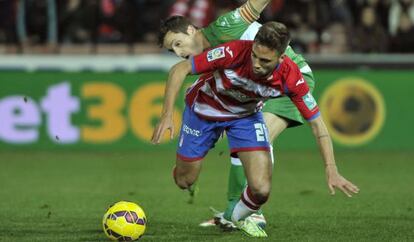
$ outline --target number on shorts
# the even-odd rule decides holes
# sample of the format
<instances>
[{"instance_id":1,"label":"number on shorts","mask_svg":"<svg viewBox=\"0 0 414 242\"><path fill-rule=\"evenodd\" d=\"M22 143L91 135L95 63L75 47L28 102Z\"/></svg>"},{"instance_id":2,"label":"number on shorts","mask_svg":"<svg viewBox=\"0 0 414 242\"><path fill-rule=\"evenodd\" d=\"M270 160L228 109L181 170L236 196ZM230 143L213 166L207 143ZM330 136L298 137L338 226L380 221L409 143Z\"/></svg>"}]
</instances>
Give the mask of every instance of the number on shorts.
<instances>
[{"instance_id":1,"label":"number on shorts","mask_svg":"<svg viewBox=\"0 0 414 242\"><path fill-rule=\"evenodd\" d=\"M267 132L265 124L261 123L255 123L254 126L256 130L256 137L258 142L263 142L267 140Z\"/></svg>"}]
</instances>

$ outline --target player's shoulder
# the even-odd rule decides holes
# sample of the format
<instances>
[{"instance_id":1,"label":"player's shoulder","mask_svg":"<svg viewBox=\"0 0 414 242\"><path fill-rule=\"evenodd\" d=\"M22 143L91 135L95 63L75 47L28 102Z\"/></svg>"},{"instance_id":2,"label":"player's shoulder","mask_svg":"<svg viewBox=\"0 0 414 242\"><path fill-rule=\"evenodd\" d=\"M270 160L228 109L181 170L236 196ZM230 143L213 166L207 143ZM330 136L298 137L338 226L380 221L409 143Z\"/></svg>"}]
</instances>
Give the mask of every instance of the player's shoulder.
<instances>
[{"instance_id":1,"label":"player's shoulder","mask_svg":"<svg viewBox=\"0 0 414 242\"><path fill-rule=\"evenodd\" d=\"M283 57L283 61L280 65L280 67L278 71L281 76L283 81L285 85L287 85L288 89L296 89L302 82L303 77L302 76L299 68L295 62L287 56Z\"/></svg>"},{"instance_id":2,"label":"player's shoulder","mask_svg":"<svg viewBox=\"0 0 414 242\"><path fill-rule=\"evenodd\" d=\"M242 53L246 52L246 53L251 51L253 45L253 41L249 40L235 40L228 42L223 45L227 46L230 50L231 49L238 52Z\"/></svg>"},{"instance_id":3,"label":"player's shoulder","mask_svg":"<svg viewBox=\"0 0 414 242\"><path fill-rule=\"evenodd\" d=\"M289 57L288 56L284 56L283 60L279 69L279 73L284 76L289 75L291 75L295 73L300 73L300 70L296 63Z\"/></svg>"},{"instance_id":4,"label":"player's shoulder","mask_svg":"<svg viewBox=\"0 0 414 242\"><path fill-rule=\"evenodd\" d=\"M283 60L282 64L287 67L290 68L294 68L298 66L295 63L289 56L285 55L283 59Z\"/></svg>"},{"instance_id":5,"label":"player's shoulder","mask_svg":"<svg viewBox=\"0 0 414 242\"><path fill-rule=\"evenodd\" d=\"M251 41L234 40L211 48L207 50L201 54L195 57L195 60L198 61L207 60L207 62L214 62L219 61L223 63L241 62L245 60L249 56L251 47L252 45Z\"/></svg>"}]
</instances>

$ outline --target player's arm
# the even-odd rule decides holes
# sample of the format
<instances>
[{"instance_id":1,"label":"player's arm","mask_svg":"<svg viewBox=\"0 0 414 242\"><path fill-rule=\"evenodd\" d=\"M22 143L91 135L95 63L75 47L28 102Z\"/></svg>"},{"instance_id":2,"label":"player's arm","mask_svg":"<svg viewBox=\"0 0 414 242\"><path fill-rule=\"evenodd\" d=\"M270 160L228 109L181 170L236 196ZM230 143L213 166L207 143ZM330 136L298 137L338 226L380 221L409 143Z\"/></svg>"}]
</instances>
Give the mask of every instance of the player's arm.
<instances>
[{"instance_id":1,"label":"player's arm","mask_svg":"<svg viewBox=\"0 0 414 242\"><path fill-rule=\"evenodd\" d=\"M191 73L191 69L192 69L190 61L184 60L175 65L171 68L166 86L165 93L164 97L165 97L160 120L155 129L152 136L151 143L158 144L163 136L166 130L170 130L170 138L172 139L174 135L173 115L174 105L180 90L187 75Z\"/></svg>"},{"instance_id":2,"label":"player's arm","mask_svg":"<svg viewBox=\"0 0 414 242\"><path fill-rule=\"evenodd\" d=\"M265 8L271 1L272 0L248 0L241 8L245 7L254 15L258 17L254 20L256 20L259 18L261 13Z\"/></svg>"},{"instance_id":3,"label":"player's arm","mask_svg":"<svg viewBox=\"0 0 414 242\"><path fill-rule=\"evenodd\" d=\"M226 42L242 38L252 40L256 33L259 25L258 23L250 25L259 19L261 13L266 6L271 0L249 0L241 6L220 16L207 27L202 29L203 34L209 43L209 47L213 47Z\"/></svg>"},{"instance_id":4,"label":"player's arm","mask_svg":"<svg viewBox=\"0 0 414 242\"><path fill-rule=\"evenodd\" d=\"M332 195L335 195L335 188L339 189L349 197L351 197L353 193L359 193L359 188L339 174L335 161L332 143L329 133L321 116L317 103L312 95L306 82L303 78L298 68L293 68L295 69L290 76L287 82L287 88L291 99L303 116L309 123L311 127L325 165L325 170L327 177L327 183Z\"/></svg>"},{"instance_id":5,"label":"player's arm","mask_svg":"<svg viewBox=\"0 0 414 242\"><path fill-rule=\"evenodd\" d=\"M266 6L270 1L271 0L248 0L247 2L238 8L240 15L243 19L245 21L249 24L250 24L259 19L261 13Z\"/></svg>"},{"instance_id":6,"label":"player's arm","mask_svg":"<svg viewBox=\"0 0 414 242\"><path fill-rule=\"evenodd\" d=\"M349 197L352 197L352 194L355 194L359 192L359 188L351 182L346 179L341 175L339 173L335 161L332 143L329 133L323 120L320 115L318 117L309 122L319 147L322 156L325 163L325 170L327 177L328 182L328 186L333 196L335 193L335 188L339 189L343 192Z\"/></svg>"},{"instance_id":7,"label":"player's arm","mask_svg":"<svg viewBox=\"0 0 414 242\"><path fill-rule=\"evenodd\" d=\"M165 91L165 97L160 120L155 129L151 139L151 143L158 144L166 131L170 129L170 138L172 139L174 135L173 114L174 105L179 92L187 75L192 74L196 74L207 73L222 68L226 68L234 65L241 61L240 55L246 52L246 46L250 45L245 41L236 41L221 45L216 48L206 51L187 60L182 61L172 67L170 71Z\"/></svg>"},{"instance_id":8,"label":"player's arm","mask_svg":"<svg viewBox=\"0 0 414 242\"><path fill-rule=\"evenodd\" d=\"M237 25L238 20L241 16L244 21L249 24L253 23L253 22L258 20L260 17L260 15L265 8L271 1L272 0L248 0L242 5L238 8L227 13L219 17L215 22L220 22L225 19L229 22ZM240 15L235 15L233 14L237 12L237 10Z\"/></svg>"}]
</instances>

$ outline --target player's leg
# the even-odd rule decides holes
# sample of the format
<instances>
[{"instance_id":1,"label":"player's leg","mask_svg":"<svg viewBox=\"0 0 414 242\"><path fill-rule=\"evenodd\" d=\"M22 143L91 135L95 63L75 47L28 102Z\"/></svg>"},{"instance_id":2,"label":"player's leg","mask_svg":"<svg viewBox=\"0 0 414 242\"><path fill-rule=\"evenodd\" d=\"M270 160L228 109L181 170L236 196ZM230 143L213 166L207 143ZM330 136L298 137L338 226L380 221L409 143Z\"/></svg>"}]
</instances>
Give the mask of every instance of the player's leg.
<instances>
[{"instance_id":1,"label":"player's leg","mask_svg":"<svg viewBox=\"0 0 414 242\"><path fill-rule=\"evenodd\" d=\"M231 154L231 165L229 173L228 185L227 200L227 205L224 213L214 210L214 218L201 223L200 226L204 227L218 225L225 230L234 229L235 227L231 220L231 216L234 207L240 199L240 195L246 186L247 183L242 164L236 153ZM261 211L258 211L256 214L252 215L252 220L256 223L263 228L266 226L266 221ZM277 120L274 122L280 123L282 127L286 126L285 122ZM255 135L254 131L253 134L247 134L244 139L250 139L250 135ZM261 132L265 132L265 128L263 128ZM279 128L276 130L281 130L284 128ZM257 121L258 123L263 122L261 121ZM263 135L268 136L263 133ZM239 138L241 137L239 134ZM255 131L255 129L252 130Z\"/></svg>"},{"instance_id":2,"label":"player's leg","mask_svg":"<svg viewBox=\"0 0 414 242\"><path fill-rule=\"evenodd\" d=\"M184 189L190 189L193 184L194 184L198 177L201 169L202 159L194 161L189 162L181 159L177 157L176 162L176 164L173 170L173 177L175 182L179 188Z\"/></svg>"},{"instance_id":3,"label":"player's leg","mask_svg":"<svg viewBox=\"0 0 414 242\"><path fill-rule=\"evenodd\" d=\"M282 102L275 100L271 100L266 103L265 109L270 111L263 112L263 116L268 130L269 139L271 143L290 125L294 126L300 124L301 118L295 106L286 102L291 100L282 100ZM239 200L241 192L244 190L246 183L244 172L240 159L237 157L231 157L231 165L229 174L228 191L227 196L228 202L223 217L224 223L228 224L226 220L230 218L232 212L234 207ZM256 214L252 215L252 220L254 221L263 228L266 226L266 221L263 213L259 210ZM273 146L270 146L271 161L274 163ZM218 217L222 214L216 214L216 221L220 221ZM277 116L278 113L289 117ZM282 111L288 107L288 112ZM293 114L289 115L289 112L294 112Z\"/></svg>"},{"instance_id":4,"label":"player's leg","mask_svg":"<svg viewBox=\"0 0 414 242\"><path fill-rule=\"evenodd\" d=\"M267 200L269 196L271 188L272 169L272 165L269 152L265 151L246 151L242 152L237 152L243 164L247 180L247 185L243 191L240 198L233 211L232 216L232 221L238 221L246 218L253 213L259 210L259 209Z\"/></svg>"},{"instance_id":5,"label":"player's leg","mask_svg":"<svg viewBox=\"0 0 414 242\"><path fill-rule=\"evenodd\" d=\"M244 169L240 160L236 155L231 155L231 166L229 172L228 182L227 199L227 205L225 211L221 212L211 207L213 214L213 218L202 222L200 225L201 227L220 226L224 230L228 231L236 229L236 226L231 222L230 218L234 207L240 198L240 194L243 190L247 183L244 173ZM261 217L258 218L261 219L261 222L266 221ZM257 216L262 216L261 214Z\"/></svg>"},{"instance_id":6,"label":"player's leg","mask_svg":"<svg viewBox=\"0 0 414 242\"><path fill-rule=\"evenodd\" d=\"M189 190L190 194L194 193L194 185L197 179L201 169L201 164L204 157L211 148L212 148L222 132L222 128L218 127L216 123L202 119L196 114L193 111L190 107L186 106L185 110L184 110L182 123L177 151L176 165L173 170L173 176L176 183L180 188Z\"/></svg>"},{"instance_id":7,"label":"player's leg","mask_svg":"<svg viewBox=\"0 0 414 242\"><path fill-rule=\"evenodd\" d=\"M288 120L273 113L267 112L263 112L263 117L265 121L268 130L269 140L271 144L286 128L287 128L289 124Z\"/></svg>"},{"instance_id":8,"label":"player's leg","mask_svg":"<svg viewBox=\"0 0 414 242\"><path fill-rule=\"evenodd\" d=\"M272 168L272 164L269 152L265 151L246 151L244 152L238 152L238 154L243 164L243 165L247 180L247 185L241 194L240 198L233 210L231 217L232 221L237 225L237 227L250 236L257 237L267 237L267 233L248 216L258 212L262 205L265 204L269 197L271 189Z\"/></svg>"},{"instance_id":9,"label":"player's leg","mask_svg":"<svg viewBox=\"0 0 414 242\"><path fill-rule=\"evenodd\" d=\"M229 122L226 131L230 148L232 154L237 154L237 158L241 154L245 156L240 159L248 161L258 159L263 160L257 167L262 172L271 172L271 162L269 152L269 147L267 131L262 115L262 113L257 113L248 117ZM263 177L256 179L253 177L251 181L255 190L255 195L258 196L257 202L259 205L268 192L264 191L270 189L269 185L271 176L259 173L258 177ZM250 218L243 222L243 226L238 225L239 228L251 235L260 237L265 235L265 232L255 222L254 224ZM245 185L241 190L237 197L234 208L236 208L240 201L240 194L245 190ZM229 215L226 219L231 220L234 213L234 209L231 209ZM244 167L244 172L246 172L246 168ZM250 168L250 162L248 165ZM262 164L268 164L266 166Z\"/></svg>"},{"instance_id":10,"label":"player's leg","mask_svg":"<svg viewBox=\"0 0 414 242\"><path fill-rule=\"evenodd\" d=\"M220 217L220 213L216 213L216 221L222 221L227 224L228 224L225 218L229 218L230 217L234 207L239 200L241 192L243 191L246 185L246 178L244 173L244 169L240 160L237 156L231 156L231 165L229 173L228 188L227 197L228 201L226 209L223 215L224 219L223 221ZM263 116L268 129L269 139L271 142L275 139L287 128L289 124L287 120L274 114L270 113L263 113ZM266 225L266 221L264 216L260 210L254 215L252 215L252 220L259 224L263 229ZM274 162L273 149L272 144L270 147L270 152L272 163Z\"/></svg>"}]
</instances>

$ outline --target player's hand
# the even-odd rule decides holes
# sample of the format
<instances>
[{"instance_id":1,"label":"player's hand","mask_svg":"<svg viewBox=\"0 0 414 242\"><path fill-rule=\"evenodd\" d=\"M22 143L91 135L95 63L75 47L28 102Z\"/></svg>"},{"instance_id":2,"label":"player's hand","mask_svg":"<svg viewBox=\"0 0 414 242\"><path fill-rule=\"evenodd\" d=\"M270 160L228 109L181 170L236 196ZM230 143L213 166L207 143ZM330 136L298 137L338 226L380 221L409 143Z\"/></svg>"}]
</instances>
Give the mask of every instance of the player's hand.
<instances>
[{"instance_id":1,"label":"player's hand","mask_svg":"<svg viewBox=\"0 0 414 242\"><path fill-rule=\"evenodd\" d=\"M151 140L152 143L155 144L159 144L161 139L166 131L166 130L170 130L170 139L173 139L174 135L174 126L172 116L166 115L167 116L162 116L159 122L156 126L153 133Z\"/></svg>"},{"instance_id":2,"label":"player's hand","mask_svg":"<svg viewBox=\"0 0 414 242\"><path fill-rule=\"evenodd\" d=\"M339 189L340 190L349 197L352 197L353 194L357 194L359 192L359 188L351 182L347 180L342 176L337 171L336 167L327 166L326 169L327 181L329 189L330 189L331 195L335 195L335 188Z\"/></svg>"}]
</instances>

